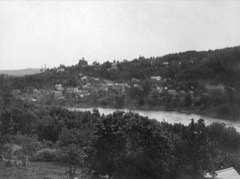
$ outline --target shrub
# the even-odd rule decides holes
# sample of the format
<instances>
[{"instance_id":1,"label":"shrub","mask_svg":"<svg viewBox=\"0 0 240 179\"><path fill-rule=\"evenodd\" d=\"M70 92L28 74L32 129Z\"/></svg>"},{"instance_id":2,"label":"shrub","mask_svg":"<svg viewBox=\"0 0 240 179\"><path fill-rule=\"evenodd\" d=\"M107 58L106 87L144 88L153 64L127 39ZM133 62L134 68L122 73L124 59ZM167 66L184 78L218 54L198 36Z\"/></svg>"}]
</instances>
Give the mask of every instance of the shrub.
<instances>
[{"instance_id":1,"label":"shrub","mask_svg":"<svg viewBox=\"0 0 240 179\"><path fill-rule=\"evenodd\" d=\"M22 151L25 156L29 156L32 157L38 150L42 148L42 145L38 140L36 135L33 136L29 135L24 135L18 134L14 136L15 143L19 145L20 146Z\"/></svg>"},{"instance_id":2,"label":"shrub","mask_svg":"<svg viewBox=\"0 0 240 179\"><path fill-rule=\"evenodd\" d=\"M52 162L57 160L58 155L58 151L55 149L45 148L43 149L42 149L36 152L36 153L33 157L32 159L36 161L48 162Z\"/></svg>"}]
</instances>

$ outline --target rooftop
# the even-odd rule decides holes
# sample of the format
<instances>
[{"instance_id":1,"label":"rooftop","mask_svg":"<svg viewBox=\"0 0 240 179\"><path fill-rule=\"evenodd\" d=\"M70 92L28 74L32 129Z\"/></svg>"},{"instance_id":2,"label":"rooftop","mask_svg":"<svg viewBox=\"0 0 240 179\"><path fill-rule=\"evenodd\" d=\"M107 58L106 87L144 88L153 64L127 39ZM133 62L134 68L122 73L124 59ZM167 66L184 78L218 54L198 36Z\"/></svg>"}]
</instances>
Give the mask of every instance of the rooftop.
<instances>
[{"instance_id":1,"label":"rooftop","mask_svg":"<svg viewBox=\"0 0 240 179\"><path fill-rule=\"evenodd\" d=\"M216 172L217 175L216 175L215 179L240 179L240 176L236 170L232 167L229 168L217 171ZM205 175L205 178L209 178L209 179L213 177L208 173Z\"/></svg>"}]
</instances>

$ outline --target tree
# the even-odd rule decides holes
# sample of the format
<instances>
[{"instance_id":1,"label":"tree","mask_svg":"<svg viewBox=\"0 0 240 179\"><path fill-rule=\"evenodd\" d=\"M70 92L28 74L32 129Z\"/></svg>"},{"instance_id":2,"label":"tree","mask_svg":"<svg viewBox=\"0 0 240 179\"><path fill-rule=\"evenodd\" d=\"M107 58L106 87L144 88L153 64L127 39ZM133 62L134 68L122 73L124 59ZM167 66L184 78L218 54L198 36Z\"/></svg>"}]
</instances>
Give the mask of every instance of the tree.
<instances>
[{"instance_id":1,"label":"tree","mask_svg":"<svg viewBox=\"0 0 240 179\"><path fill-rule=\"evenodd\" d=\"M7 78L6 80L2 79L3 81L1 85L0 91L0 95L2 96L4 106L6 106L10 105L11 99L13 98L12 91L11 80ZM1 78L3 78L2 76Z\"/></svg>"},{"instance_id":2,"label":"tree","mask_svg":"<svg viewBox=\"0 0 240 179\"><path fill-rule=\"evenodd\" d=\"M76 171L78 167L83 167L85 163L86 155L82 148L78 145L74 144L71 144L65 147L62 147L60 151L60 157L59 155L60 160L68 165L68 168L66 172L71 177L69 178L74 179L75 175L76 175Z\"/></svg>"},{"instance_id":3,"label":"tree","mask_svg":"<svg viewBox=\"0 0 240 179\"><path fill-rule=\"evenodd\" d=\"M189 154L188 158L190 166L189 169L191 171L189 171L193 178L194 177L199 176L204 168L204 166L207 166L208 162L208 139L207 132L204 121L203 119L199 119L197 123L196 124L192 118L192 122L189 124L188 129L187 140L188 154Z\"/></svg>"},{"instance_id":4,"label":"tree","mask_svg":"<svg viewBox=\"0 0 240 179\"><path fill-rule=\"evenodd\" d=\"M171 173L171 169L174 164L173 152L174 148L173 140L174 136L165 131L158 122L132 113L125 113L121 111L118 111L110 115L103 117L102 122L98 127L98 131L96 133L96 138L93 142L92 147L92 151L90 155L91 160L90 167L95 173L97 175L108 175L121 178L159 178L170 177Z\"/></svg>"},{"instance_id":5,"label":"tree","mask_svg":"<svg viewBox=\"0 0 240 179\"><path fill-rule=\"evenodd\" d=\"M99 62L95 61L93 61L92 65L95 66L95 67L100 65Z\"/></svg>"},{"instance_id":6,"label":"tree","mask_svg":"<svg viewBox=\"0 0 240 179\"><path fill-rule=\"evenodd\" d=\"M122 108L124 105L124 96L122 95L120 96L116 96L115 99L115 107L118 108Z\"/></svg>"},{"instance_id":7,"label":"tree","mask_svg":"<svg viewBox=\"0 0 240 179\"><path fill-rule=\"evenodd\" d=\"M69 129L64 128L61 133L59 139L58 144L60 148L60 161L61 161L67 164L68 166L67 174L73 179L75 177L76 169L79 167L84 167L87 156L85 152L87 147L89 144L89 137L87 133L86 135L86 131L82 131L75 128Z\"/></svg>"}]
</instances>

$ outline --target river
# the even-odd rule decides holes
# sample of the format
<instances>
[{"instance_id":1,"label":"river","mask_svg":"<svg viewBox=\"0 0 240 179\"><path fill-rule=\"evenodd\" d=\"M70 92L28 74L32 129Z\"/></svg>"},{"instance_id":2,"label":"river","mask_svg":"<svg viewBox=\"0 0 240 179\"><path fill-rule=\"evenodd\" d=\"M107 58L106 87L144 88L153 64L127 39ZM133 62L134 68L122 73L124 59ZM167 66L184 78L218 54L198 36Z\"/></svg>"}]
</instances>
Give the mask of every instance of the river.
<instances>
[{"instance_id":1,"label":"river","mask_svg":"<svg viewBox=\"0 0 240 179\"><path fill-rule=\"evenodd\" d=\"M150 119L155 119L158 121L164 121L170 123L181 123L185 125L188 125L191 121L192 118L196 121L201 118L204 119L206 125L208 125L214 122L222 122L229 126L235 127L238 132L240 132L240 122L227 121L222 119L215 118L211 118L206 116L203 116L195 114L186 114L177 112L169 111L149 111L137 110L121 109L121 111L125 111L126 112L130 111L135 112L141 115L141 116L145 116L149 118ZM112 113L118 109L110 108L97 108L100 114L104 114L106 115ZM95 108L67 108L70 110L75 111L73 110L82 111L91 111Z\"/></svg>"}]
</instances>

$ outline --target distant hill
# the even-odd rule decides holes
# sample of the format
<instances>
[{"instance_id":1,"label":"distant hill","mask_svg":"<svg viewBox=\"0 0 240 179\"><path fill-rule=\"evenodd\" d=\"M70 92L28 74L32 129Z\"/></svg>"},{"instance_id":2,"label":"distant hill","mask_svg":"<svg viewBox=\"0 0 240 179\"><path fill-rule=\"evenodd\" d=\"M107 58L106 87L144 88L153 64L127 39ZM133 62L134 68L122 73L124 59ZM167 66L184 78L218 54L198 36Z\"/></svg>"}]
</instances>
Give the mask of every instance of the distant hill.
<instances>
[{"instance_id":1,"label":"distant hill","mask_svg":"<svg viewBox=\"0 0 240 179\"><path fill-rule=\"evenodd\" d=\"M20 76L31 75L35 74L40 73L40 69L28 68L29 69L14 70L0 70L0 74L6 74L12 76Z\"/></svg>"},{"instance_id":2,"label":"distant hill","mask_svg":"<svg viewBox=\"0 0 240 179\"><path fill-rule=\"evenodd\" d=\"M14 83L16 88L20 89L20 84L24 84L22 87L30 86L34 88L45 88L54 86L57 82L69 86L77 86L81 81L79 75L80 73L89 76L119 82L125 82L130 81L135 78L141 81L149 79L153 76L160 76L164 79L169 79L173 86L185 85L187 83L194 83L209 82L213 84L217 84L221 83L227 86L240 90L240 46L228 48L204 51L192 51L170 54L160 57L154 57L146 58L142 56L131 61L115 62L112 63L108 61L101 64L82 66L80 63L69 67L64 66L59 69L47 69L45 72L26 77L19 79L15 79L19 82ZM22 70L22 75L29 74L35 74ZM11 71L11 75L20 74L15 72L15 74ZM38 68L35 73L39 72Z\"/></svg>"}]
</instances>

